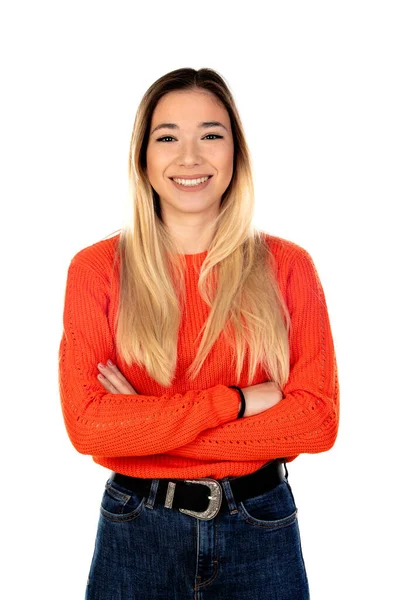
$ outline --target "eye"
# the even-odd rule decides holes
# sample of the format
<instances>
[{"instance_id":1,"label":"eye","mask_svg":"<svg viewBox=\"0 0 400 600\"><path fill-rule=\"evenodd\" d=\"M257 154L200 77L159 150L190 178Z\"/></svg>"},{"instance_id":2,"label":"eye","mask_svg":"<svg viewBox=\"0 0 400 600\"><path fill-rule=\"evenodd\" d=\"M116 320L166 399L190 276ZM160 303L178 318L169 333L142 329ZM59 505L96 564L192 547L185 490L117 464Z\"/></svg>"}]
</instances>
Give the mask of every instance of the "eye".
<instances>
[{"instance_id":1,"label":"eye","mask_svg":"<svg viewBox=\"0 0 400 600\"><path fill-rule=\"evenodd\" d=\"M176 139L170 136L164 136L162 137L157 139L156 141L159 142L163 142L167 140L167 139L172 140ZM210 136L216 139L222 139L223 136L222 136L215 134L209 134L203 139L209 138Z\"/></svg>"}]
</instances>

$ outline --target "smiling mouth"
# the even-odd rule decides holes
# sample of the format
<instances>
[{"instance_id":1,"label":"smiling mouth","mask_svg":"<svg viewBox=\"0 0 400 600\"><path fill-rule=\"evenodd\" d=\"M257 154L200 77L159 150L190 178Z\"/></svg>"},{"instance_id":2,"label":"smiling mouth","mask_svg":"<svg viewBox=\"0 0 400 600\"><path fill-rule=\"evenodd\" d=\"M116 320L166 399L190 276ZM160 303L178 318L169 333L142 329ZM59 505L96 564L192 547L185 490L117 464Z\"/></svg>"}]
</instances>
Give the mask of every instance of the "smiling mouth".
<instances>
[{"instance_id":1,"label":"smiling mouth","mask_svg":"<svg viewBox=\"0 0 400 600\"><path fill-rule=\"evenodd\" d=\"M184 181L194 181L198 179L202 179L206 178L211 179L212 177L212 175L205 175L203 176L195 176L189 177L191 176L185 177L169 177L170 180L177 181L177 180Z\"/></svg>"},{"instance_id":2,"label":"smiling mouth","mask_svg":"<svg viewBox=\"0 0 400 600\"><path fill-rule=\"evenodd\" d=\"M208 176L200 177L193 177L192 179L174 178L169 178L175 187L183 191L188 192L195 191L199 191L206 187L209 183L213 175Z\"/></svg>"}]
</instances>

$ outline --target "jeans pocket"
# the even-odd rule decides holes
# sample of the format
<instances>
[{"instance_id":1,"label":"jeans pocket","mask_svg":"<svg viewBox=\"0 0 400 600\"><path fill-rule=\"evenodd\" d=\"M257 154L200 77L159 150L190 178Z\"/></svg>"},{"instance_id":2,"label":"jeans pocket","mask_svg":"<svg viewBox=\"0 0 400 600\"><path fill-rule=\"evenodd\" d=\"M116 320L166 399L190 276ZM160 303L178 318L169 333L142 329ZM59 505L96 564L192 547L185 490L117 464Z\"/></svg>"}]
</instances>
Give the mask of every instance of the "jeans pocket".
<instances>
[{"instance_id":1,"label":"jeans pocket","mask_svg":"<svg viewBox=\"0 0 400 600\"><path fill-rule=\"evenodd\" d=\"M297 514L298 510L289 484L285 479L272 489L260 495L243 500L238 505L239 514L246 522L251 525L271 529L278 529L292 524L297 518Z\"/></svg>"},{"instance_id":2,"label":"jeans pocket","mask_svg":"<svg viewBox=\"0 0 400 600\"><path fill-rule=\"evenodd\" d=\"M141 496L130 490L124 488L110 479L106 483L101 503L100 510L102 516L109 521L120 522L125 522L136 518L140 515L144 508L146 498Z\"/></svg>"}]
</instances>

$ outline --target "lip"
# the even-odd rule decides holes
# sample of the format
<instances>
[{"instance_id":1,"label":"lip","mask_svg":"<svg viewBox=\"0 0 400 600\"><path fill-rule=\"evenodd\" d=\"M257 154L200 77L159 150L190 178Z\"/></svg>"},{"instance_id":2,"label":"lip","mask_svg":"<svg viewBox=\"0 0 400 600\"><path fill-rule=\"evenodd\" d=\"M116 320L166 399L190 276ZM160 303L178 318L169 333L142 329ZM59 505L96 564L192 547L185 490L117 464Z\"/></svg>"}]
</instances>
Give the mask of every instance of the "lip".
<instances>
[{"instance_id":1,"label":"lip","mask_svg":"<svg viewBox=\"0 0 400 600\"><path fill-rule=\"evenodd\" d=\"M201 174L197 175L181 175L171 176L170 178L171 180L175 178L175 179L179 179L190 180L196 179L204 177L212 177L212 175L208 174Z\"/></svg>"},{"instance_id":2,"label":"lip","mask_svg":"<svg viewBox=\"0 0 400 600\"><path fill-rule=\"evenodd\" d=\"M191 186L185 186L181 184L178 183L171 178L172 185L177 188L180 192L187 193L191 193L200 192L207 187L210 183L212 176L210 176L207 180L200 184Z\"/></svg>"}]
</instances>

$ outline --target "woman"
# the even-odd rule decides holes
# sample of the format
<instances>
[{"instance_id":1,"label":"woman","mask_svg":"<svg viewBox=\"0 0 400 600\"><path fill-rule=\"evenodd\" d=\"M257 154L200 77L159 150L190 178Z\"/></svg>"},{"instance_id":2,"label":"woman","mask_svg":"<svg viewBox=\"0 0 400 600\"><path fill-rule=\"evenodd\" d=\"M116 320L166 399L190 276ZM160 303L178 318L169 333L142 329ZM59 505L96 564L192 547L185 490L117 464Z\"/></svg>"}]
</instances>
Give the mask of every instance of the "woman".
<instances>
[{"instance_id":1,"label":"woman","mask_svg":"<svg viewBox=\"0 0 400 600\"><path fill-rule=\"evenodd\" d=\"M95 462L111 470L102 497L96 543L85 596L90 600L164 599L241 599L305 600L310 594L301 547L296 505L285 466L300 454L323 452L333 447L338 432L339 398L335 354L323 289L309 253L294 243L253 228L253 187L249 152L235 103L224 79L213 70L184 68L165 74L150 87L141 101L134 124L129 161L133 214L120 233L81 250L74 256L68 269L64 313L64 327L59 354L59 385L66 430L77 452L92 455Z\"/></svg>"}]
</instances>

